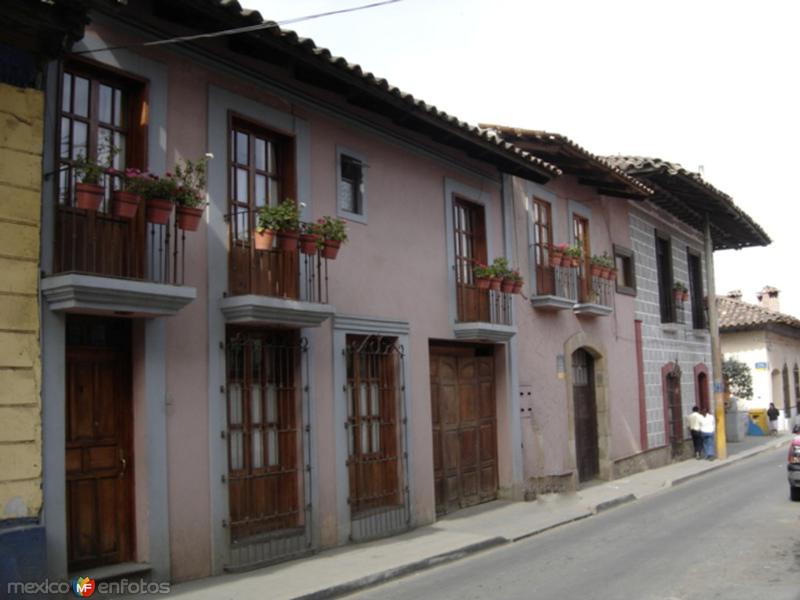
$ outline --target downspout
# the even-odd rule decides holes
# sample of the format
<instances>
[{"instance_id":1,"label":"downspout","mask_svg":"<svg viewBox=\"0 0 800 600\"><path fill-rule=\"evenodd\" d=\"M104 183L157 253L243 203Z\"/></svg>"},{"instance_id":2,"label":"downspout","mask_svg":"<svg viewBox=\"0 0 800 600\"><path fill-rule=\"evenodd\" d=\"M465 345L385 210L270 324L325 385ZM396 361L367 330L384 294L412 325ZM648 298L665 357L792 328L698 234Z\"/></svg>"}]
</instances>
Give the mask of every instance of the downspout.
<instances>
[{"instance_id":1,"label":"downspout","mask_svg":"<svg viewBox=\"0 0 800 600\"><path fill-rule=\"evenodd\" d=\"M709 216L706 212L704 228L705 255L707 282L707 304L711 342L713 388L714 392L714 411L716 423L716 452L719 459L727 458L725 422L724 388L722 377L722 360L719 335L719 325L716 298L713 253L713 245L711 236Z\"/></svg>"}]
</instances>

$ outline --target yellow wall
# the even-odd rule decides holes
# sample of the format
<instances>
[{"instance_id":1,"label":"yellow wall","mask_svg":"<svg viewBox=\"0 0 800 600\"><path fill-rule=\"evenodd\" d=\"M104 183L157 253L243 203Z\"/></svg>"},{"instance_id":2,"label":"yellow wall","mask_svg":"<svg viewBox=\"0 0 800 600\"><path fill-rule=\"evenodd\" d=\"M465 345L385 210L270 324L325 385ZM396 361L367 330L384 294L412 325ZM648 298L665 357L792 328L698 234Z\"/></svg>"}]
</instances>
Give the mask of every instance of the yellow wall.
<instances>
[{"instance_id":1,"label":"yellow wall","mask_svg":"<svg viewBox=\"0 0 800 600\"><path fill-rule=\"evenodd\" d=\"M41 376L38 299L37 290L38 281L41 202L41 169L43 134L43 93L37 90L22 89L0 83L0 519L38 515L42 501L41 489L42 463L40 384Z\"/></svg>"}]
</instances>

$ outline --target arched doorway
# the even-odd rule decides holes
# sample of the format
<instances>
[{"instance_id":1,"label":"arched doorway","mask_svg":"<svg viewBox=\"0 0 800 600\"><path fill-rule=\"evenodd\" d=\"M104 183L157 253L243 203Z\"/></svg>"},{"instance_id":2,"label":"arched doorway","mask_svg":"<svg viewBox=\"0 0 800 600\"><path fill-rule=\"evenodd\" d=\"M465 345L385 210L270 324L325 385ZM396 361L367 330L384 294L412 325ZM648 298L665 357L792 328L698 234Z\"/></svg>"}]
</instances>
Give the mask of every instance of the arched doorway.
<instances>
[{"instance_id":1,"label":"arched doorway","mask_svg":"<svg viewBox=\"0 0 800 600\"><path fill-rule=\"evenodd\" d=\"M669 373L666 378L666 389L668 409L668 428L669 440L673 457L678 457L682 454L683 430L683 424L680 387L680 379L673 373Z\"/></svg>"},{"instance_id":2,"label":"arched doorway","mask_svg":"<svg viewBox=\"0 0 800 600\"><path fill-rule=\"evenodd\" d=\"M702 410L711 410L710 399L709 385L708 368L703 364L699 364L694 367L695 381L695 392L696 404Z\"/></svg>"},{"instance_id":3,"label":"arched doorway","mask_svg":"<svg viewBox=\"0 0 800 600\"><path fill-rule=\"evenodd\" d=\"M596 478L599 474L599 458L598 435L597 406L595 388L594 359L585 349L580 348L572 354L572 373L575 437L576 460L579 482L583 482Z\"/></svg>"}]
</instances>

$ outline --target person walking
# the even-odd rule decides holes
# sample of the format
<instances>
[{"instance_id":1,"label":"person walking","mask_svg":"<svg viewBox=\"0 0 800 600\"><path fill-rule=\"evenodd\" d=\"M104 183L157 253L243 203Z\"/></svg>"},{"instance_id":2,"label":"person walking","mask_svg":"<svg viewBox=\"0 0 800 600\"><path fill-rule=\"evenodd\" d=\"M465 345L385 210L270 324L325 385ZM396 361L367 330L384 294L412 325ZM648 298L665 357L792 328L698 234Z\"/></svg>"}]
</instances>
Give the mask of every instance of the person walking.
<instances>
[{"instance_id":1,"label":"person walking","mask_svg":"<svg viewBox=\"0 0 800 600\"><path fill-rule=\"evenodd\" d=\"M695 459L701 459L703 454L703 444L701 428L703 418L700 412L699 407L695 405L687 419L693 444Z\"/></svg>"},{"instance_id":2,"label":"person walking","mask_svg":"<svg viewBox=\"0 0 800 600\"><path fill-rule=\"evenodd\" d=\"M769 431L770 435L777 435L778 431L778 426L779 410L775 407L774 403L770 403L767 413L769 424Z\"/></svg>"},{"instance_id":3,"label":"person walking","mask_svg":"<svg viewBox=\"0 0 800 600\"><path fill-rule=\"evenodd\" d=\"M708 460L715 460L715 440L714 436L715 430L715 420L714 415L709 412L705 407L702 412L701 433L705 458Z\"/></svg>"}]
</instances>

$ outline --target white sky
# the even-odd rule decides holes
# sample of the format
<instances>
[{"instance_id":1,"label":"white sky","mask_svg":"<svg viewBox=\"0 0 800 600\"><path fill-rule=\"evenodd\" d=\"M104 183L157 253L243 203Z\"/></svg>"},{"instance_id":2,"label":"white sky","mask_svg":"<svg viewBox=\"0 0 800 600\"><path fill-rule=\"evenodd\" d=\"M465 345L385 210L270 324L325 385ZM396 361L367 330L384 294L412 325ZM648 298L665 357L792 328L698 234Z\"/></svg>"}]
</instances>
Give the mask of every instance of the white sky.
<instances>
[{"instance_id":1,"label":"white sky","mask_svg":"<svg viewBox=\"0 0 800 600\"><path fill-rule=\"evenodd\" d=\"M800 3L790 0L731 1L673 0L662 2L631 0L404 0L396 4L287 25L294 31L442 110L471 123L488 122L563 133L595 154L628 154L658 157L697 171L702 164L707 181L730 195L774 240L767 248L716 252L717 293L740 288L746 301L755 302L755 292L768 284L781 289L781 311L800 316L800 253L792 240L800 235L800 207L795 175L800 169L795 143L800 139L800 33ZM278 21L364 4L370 0L239 0L244 7L258 9L264 18Z\"/></svg>"}]
</instances>

